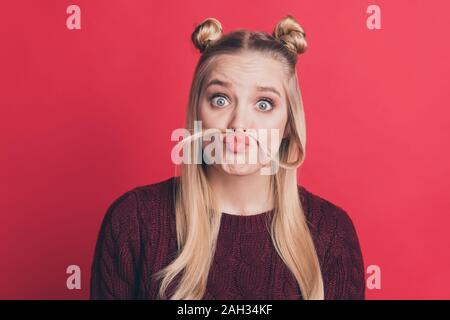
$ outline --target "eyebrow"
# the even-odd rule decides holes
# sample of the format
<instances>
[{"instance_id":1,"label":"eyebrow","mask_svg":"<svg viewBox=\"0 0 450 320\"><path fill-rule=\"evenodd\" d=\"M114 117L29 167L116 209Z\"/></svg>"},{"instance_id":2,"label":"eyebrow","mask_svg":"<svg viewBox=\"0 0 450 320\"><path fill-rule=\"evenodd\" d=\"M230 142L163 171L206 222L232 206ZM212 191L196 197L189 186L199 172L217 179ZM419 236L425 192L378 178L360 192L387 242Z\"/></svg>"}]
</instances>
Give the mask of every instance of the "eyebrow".
<instances>
[{"instance_id":1,"label":"eyebrow","mask_svg":"<svg viewBox=\"0 0 450 320\"><path fill-rule=\"evenodd\" d=\"M207 89L209 86L216 85L222 86L228 88L232 87L232 84L228 82L217 79L212 79L214 80L209 81L207 85L206 86ZM261 92L267 91L272 92L276 94L280 97L281 97L281 95L278 90L277 91L274 87L266 86L257 86L256 89Z\"/></svg>"},{"instance_id":2,"label":"eyebrow","mask_svg":"<svg viewBox=\"0 0 450 320\"><path fill-rule=\"evenodd\" d=\"M273 87L263 86L257 86L257 91L263 92L266 91L272 92L276 94L280 97L281 97L280 93L274 88Z\"/></svg>"}]
</instances>

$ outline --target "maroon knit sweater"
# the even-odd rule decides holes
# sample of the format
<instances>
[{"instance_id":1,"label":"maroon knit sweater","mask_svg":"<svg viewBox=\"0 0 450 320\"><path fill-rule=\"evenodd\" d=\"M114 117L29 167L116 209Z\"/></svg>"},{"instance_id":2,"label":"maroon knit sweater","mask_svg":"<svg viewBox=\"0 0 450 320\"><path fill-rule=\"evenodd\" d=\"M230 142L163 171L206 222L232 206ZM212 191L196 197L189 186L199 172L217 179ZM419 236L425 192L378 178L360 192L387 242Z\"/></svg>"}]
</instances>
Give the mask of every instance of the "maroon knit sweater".
<instances>
[{"instance_id":1,"label":"maroon knit sweater","mask_svg":"<svg viewBox=\"0 0 450 320\"><path fill-rule=\"evenodd\" d=\"M165 266L176 256L177 249L174 208L174 184L177 179L173 177L153 184L136 187L117 198L108 209L102 223L97 242L91 272L90 299L157 299L158 283L150 276ZM249 216L241 216L223 212L214 260L210 270L206 292L202 299L237 299L273 300L280 299L303 299L299 287L293 275L275 251L266 224L266 219L272 218L273 210ZM365 281L363 260L357 235L352 221L343 209L311 193L302 186L298 186L299 194L312 235L318 256L324 283L325 299L365 299ZM169 286L168 297L173 291L175 284Z\"/></svg>"}]
</instances>

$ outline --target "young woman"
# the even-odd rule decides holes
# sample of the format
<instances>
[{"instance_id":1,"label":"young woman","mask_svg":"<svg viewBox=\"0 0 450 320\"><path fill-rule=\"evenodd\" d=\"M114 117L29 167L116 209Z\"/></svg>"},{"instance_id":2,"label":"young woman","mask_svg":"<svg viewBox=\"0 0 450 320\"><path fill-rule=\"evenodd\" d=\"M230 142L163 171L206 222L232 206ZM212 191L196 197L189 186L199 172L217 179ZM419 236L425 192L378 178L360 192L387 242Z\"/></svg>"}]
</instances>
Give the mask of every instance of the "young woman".
<instances>
[{"instance_id":1,"label":"young woman","mask_svg":"<svg viewBox=\"0 0 450 320\"><path fill-rule=\"evenodd\" d=\"M223 34L221 24L215 18L208 18L198 25L192 35L192 41L201 54L192 83L185 127L193 132L194 122L201 121L202 129L199 136L205 138L205 129L214 129L227 133L216 151L224 160L244 156L256 150L261 157L256 162L217 161L208 164L203 156L200 163L182 163L181 174L156 183L134 188L115 200L106 213L98 238L91 273L91 299L365 299L364 264L357 235L351 219L344 210L297 184L297 168L304 162L306 136L302 101L296 71L297 56L306 50L305 31L289 14L276 25L272 34L242 30ZM271 136L270 143L264 144L250 133L260 129L276 130L278 137ZM269 174L262 174L262 169L268 167L264 155L272 167L274 153L279 166ZM203 139L200 150L202 155L206 155L207 147L217 139ZM192 137L182 141L193 145L197 140ZM190 148L189 154L193 155L195 148ZM258 143L248 143L255 138Z\"/></svg>"}]
</instances>

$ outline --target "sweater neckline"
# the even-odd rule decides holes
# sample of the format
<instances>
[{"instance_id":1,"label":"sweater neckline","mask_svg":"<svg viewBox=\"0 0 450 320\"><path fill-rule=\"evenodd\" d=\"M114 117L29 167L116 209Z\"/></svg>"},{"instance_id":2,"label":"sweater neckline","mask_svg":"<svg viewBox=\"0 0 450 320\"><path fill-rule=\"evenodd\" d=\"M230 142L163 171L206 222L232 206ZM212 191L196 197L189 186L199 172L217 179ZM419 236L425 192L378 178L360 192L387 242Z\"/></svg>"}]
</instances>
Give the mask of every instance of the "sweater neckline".
<instances>
[{"instance_id":1,"label":"sweater neckline","mask_svg":"<svg viewBox=\"0 0 450 320\"><path fill-rule=\"evenodd\" d=\"M221 229L228 232L252 233L255 232L268 231L270 219L274 212L274 208L260 213L249 215L231 214L233 213L222 212L221 223Z\"/></svg>"}]
</instances>

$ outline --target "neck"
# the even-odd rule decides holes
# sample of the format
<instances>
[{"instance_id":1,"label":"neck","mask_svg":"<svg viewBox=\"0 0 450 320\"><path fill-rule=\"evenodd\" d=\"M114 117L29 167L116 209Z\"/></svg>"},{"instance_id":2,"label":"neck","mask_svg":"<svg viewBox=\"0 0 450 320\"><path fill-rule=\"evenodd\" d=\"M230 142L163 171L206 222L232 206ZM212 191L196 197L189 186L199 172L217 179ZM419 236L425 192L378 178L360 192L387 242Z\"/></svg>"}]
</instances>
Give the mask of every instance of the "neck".
<instances>
[{"instance_id":1,"label":"neck","mask_svg":"<svg viewBox=\"0 0 450 320\"><path fill-rule=\"evenodd\" d=\"M270 185L271 175L261 175L259 171L249 175L234 175L228 174L219 170L213 166L208 166L206 170L206 175L216 198L219 208L221 212L243 215L253 215L271 210L274 206L273 194Z\"/></svg>"}]
</instances>

